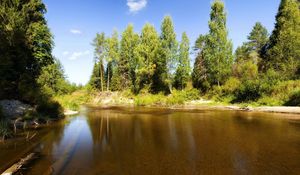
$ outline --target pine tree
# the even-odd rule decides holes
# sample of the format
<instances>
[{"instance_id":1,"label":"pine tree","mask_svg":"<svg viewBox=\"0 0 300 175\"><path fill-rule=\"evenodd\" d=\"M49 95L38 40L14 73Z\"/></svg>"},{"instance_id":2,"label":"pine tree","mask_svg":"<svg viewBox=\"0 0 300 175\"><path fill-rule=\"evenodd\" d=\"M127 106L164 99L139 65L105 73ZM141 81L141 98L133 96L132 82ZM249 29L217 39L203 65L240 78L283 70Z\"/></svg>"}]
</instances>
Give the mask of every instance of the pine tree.
<instances>
[{"instance_id":1,"label":"pine tree","mask_svg":"<svg viewBox=\"0 0 300 175\"><path fill-rule=\"evenodd\" d=\"M194 50L197 54L195 61L193 70L192 75L192 79L193 87L196 88L204 90L208 90L210 87L210 85L208 81L207 69L205 66L204 61L203 50L205 46L206 42L206 35L200 35L196 41L195 43Z\"/></svg>"},{"instance_id":2,"label":"pine tree","mask_svg":"<svg viewBox=\"0 0 300 175\"><path fill-rule=\"evenodd\" d=\"M270 38L270 41L267 47L267 51L264 57L264 61L265 71L269 69L273 69L279 73L280 73L283 78L287 79L295 77L295 72L299 69L300 53L300 16L299 3L295 0L282 0L276 17L276 22L275 27Z\"/></svg>"},{"instance_id":3,"label":"pine tree","mask_svg":"<svg viewBox=\"0 0 300 175\"><path fill-rule=\"evenodd\" d=\"M268 32L266 28L259 22L257 22L254 26L248 37L249 42L247 42L247 46L248 46L250 51L256 51L257 53L261 53L261 51L266 44L267 44L269 36L268 37Z\"/></svg>"},{"instance_id":4,"label":"pine tree","mask_svg":"<svg viewBox=\"0 0 300 175\"><path fill-rule=\"evenodd\" d=\"M136 58L134 54L134 50L135 50L138 44L139 40L139 36L134 31L133 25L131 23L122 34L122 38L120 44L120 57L118 63L118 72L121 80L121 84L122 88L120 89L125 89L131 87L131 85L133 89L135 89L137 62Z\"/></svg>"},{"instance_id":5,"label":"pine tree","mask_svg":"<svg viewBox=\"0 0 300 175\"><path fill-rule=\"evenodd\" d=\"M176 89L180 89L183 90L186 86L188 82L190 75L191 69L190 64L189 49L190 45L188 37L186 33L184 32L182 35L182 37L179 50L179 64L176 71L175 77L175 81L174 85Z\"/></svg>"},{"instance_id":6,"label":"pine tree","mask_svg":"<svg viewBox=\"0 0 300 175\"><path fill-rule=\"evenodd\" d=\"M138 91L145 87L146 86L148 86L148 88L152 88L153 84L153 76L157 67L159 55L161 48L161 46L158 34L153 25L152 25L148 23L143 27L140 38L140 44L136 47L135 52L136 57L137 61L137 69L136 67L137 77L136 81L137 91Z\"/></svg>"},{"instance_id":7,"label":"pine tree","mask_svg":"<svg viewBox=\"0 0 300 175\"><path fill-rule=\"evenodd\" d=\"M176 40L176 34L174 30L174 27L173 22L171 16L165 16L163 20L161 27L161 35L160 37L162 46L162 50L161 59L162 57L161 64L157 66L159 66L158 70L160 70L159 74L161 79L166 79L164 80L168 86L170 92L172 92L172 84L174 80L174 75L173 75L176 70L177 58L176 59L177 54L178 44ZM163 86L162 82L161 85L159 86Z\"/></svg>"},{"instance_id":8,"label":"pine tree","mask_svg":"<svg viewBox=\"0 0 300 175\"><path fill-rule=\"evenodd\" d=\"M268 41L268 32L267 30L261 23L257 22L254 26L252 30L248 36L248 41L246 42L241 46L236 49L235 58L236 63L239 63L237 64L247 61L251 61L256 64L260 61L260 55L264 52L264 48L265 48Z\"/></svg>"}]
</instances>

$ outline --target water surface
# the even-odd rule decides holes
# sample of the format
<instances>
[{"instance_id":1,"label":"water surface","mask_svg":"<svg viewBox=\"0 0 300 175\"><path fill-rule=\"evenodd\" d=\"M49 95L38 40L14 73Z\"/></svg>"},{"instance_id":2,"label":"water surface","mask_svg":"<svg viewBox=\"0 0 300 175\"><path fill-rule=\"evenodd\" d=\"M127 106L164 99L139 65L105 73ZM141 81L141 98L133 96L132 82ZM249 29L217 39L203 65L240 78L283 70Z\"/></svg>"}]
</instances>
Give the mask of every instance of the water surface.
<instances>
[{"instance_id":1,"label":"water surface","mask_svg":"<svg viewBox=\"0 0 300 175\"><path fill-rule=\"evenodd\" d=\"M300 121L281 119L288 114L254 113L250 112L199 110L201 111L192 111L161 109L139 108L125 108L117 107L108 109L98 108L88 108L80 114L49 128L41 129L38 135L29 141L19 140L0 144L0 170L6 168L15 159L29 152L35 152L39 154L38 158L30 164L23 174L84 174L127 175L154 174L169 175L226 174L300 174Z\"/></svg>"}]
</instances>

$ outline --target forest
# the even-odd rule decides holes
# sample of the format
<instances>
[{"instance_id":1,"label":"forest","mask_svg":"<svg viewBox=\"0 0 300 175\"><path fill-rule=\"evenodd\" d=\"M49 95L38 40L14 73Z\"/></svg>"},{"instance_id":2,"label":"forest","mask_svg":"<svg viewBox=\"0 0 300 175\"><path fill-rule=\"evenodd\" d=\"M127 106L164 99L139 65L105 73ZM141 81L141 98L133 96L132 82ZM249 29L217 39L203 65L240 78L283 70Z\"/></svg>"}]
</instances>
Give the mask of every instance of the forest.
<instances>
[{"instance_id":1,"label":"forest","mask_svg":"<svg viewBox=\"0 0 300 175\"><path fill-rule=\"evenodd\" d=\"M216 0L212 3L209 23L209 30L208 34L201 34L191 48L187 33L182 33L180 42L176 40L176 34L171 16L165 16L161 24L160 33L149 23L145 24L140 34L135 32L131 23L121 35L120 42L118 32L114 30L112 36L107 36L103 33L98 33L93 41L95 62L89 86L99 91L121 91L128 90L136 95L141 94L145 96L150 94L150 98L156 98L152 94L175 95L174 91L184 91L182 102L191 98L199 98L196 91L205 98L227 103L251 103L257 105L299 105L300 99L300 20L299 1L291 0L282 0L276 18L275 28L270 34L260 22L255 23L245 42L233 52L233 45L228 35L228 30L226 24L226 10L223 1ZM196 56L192 67L191 52Z\"/></svg>"},{"instance_id":2,"label":"forest","mask_svg":"<svg viewBox=\"0 0 300 175\"><path fill-rule=\"evenodd\" d=\"M135 32L133 24L129 24L121 34L114 30L110 37L102 33L97 33L93 41L94 53L94 67L88 84L82 87L70 83L67 79L60 61L52 55L54 45L53 38L44 16L47 10L45 4L40 0L1 0L0 5L0 94L0 99L15 99L34 106L35 110L30 115L40 115L54 117L62 115L63 108L77 108L81 104L90 102L97 94L108 92L122 92L117 95L134 99L137 105L165 104L170 105L183 104L187 101L201 99L206 99L228 104L279 105L300 106L300 18L299 1L293 0L282 0L277 13L275 27L271 33L259 22L255 23L251 32L249 31L248 39L234 51L232 42L228 36L227 17L224 3L220 0L215 0L211 5L210 18L208 22L209 30L207 34L200 34L195 43L191 45L187 32L182 33L178 42L173 21L171 16L165 16L162 21L159 33L151 23L146 23L140 33Z\"/></svg>"}]
</instances>

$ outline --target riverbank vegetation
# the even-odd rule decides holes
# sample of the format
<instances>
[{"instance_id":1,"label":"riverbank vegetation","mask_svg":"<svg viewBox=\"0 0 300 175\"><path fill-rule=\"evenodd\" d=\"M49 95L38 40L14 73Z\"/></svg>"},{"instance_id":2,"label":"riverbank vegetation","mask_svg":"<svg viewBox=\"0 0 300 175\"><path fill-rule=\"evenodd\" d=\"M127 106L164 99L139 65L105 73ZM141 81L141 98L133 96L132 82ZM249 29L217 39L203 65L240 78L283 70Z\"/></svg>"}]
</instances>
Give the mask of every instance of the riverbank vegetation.
<instances>
[{"instance_id":1,"label":"riverbank vegetation","mask_svg":"<svg viewBox=\"0 0 300 175\"><path fill-rule=\"evenodd\" d=\"M52 54L52 50L54 45L53 41L53 37L48 27L47 22L44 16L46 12L46 5L40 0L36 0L22 1L18 0L14 1L6 0L2 0L0 3L0 75L0 100L16 100L20 102L32 106L31 110L25 113L26 118L58 118L63 116L63 110L60 104L53 99L54 95L69 93L74 91L75 87L66 80L60 63ZM6 138L11 120L22 116L13 116L9 117L2 115L1 118L0 135Z\"/></svg>"},{"instance_id":2,"label":"riverbank vegetation","mask_svg":"<svg viewBox=\"0 0 300 175\"><path fill-rule=\"evenodd\" d=\"M100 92L109 91L131 91L134 96L135 104L140 105L161 103L168 104L179 104L191 100L189 95L177 95L181 94L194 94L198 89L198 94L192 96L211 99L217 102L248 104L257 106L262 105L299 105L300 81L300 21L299 2L295 0L282 0L276 18L275 28L270 36L267 30L260 22L256 23L248 36L248 40L236 49L234 55L232 43L228 36L228 30L226 24L226 10L222 1L217 0L212 3L209 24L209 33L200 35L192 49L186 32L182 34L180 42L178 41L171 16L166 16L162 21L160 34L157 32L154 26L148 23L144 26L140 34L135 33L133 25L129 25L121 35L120 42L118 32L114 31L112 36L107 36L103 33L97 34L93 42L95 50L95 64L89 84L89 88ZM191 61L191 51L195 56L193 70L190 65ZM194 87L186 87L191 83Z\"/></svg>"}]
</instances>

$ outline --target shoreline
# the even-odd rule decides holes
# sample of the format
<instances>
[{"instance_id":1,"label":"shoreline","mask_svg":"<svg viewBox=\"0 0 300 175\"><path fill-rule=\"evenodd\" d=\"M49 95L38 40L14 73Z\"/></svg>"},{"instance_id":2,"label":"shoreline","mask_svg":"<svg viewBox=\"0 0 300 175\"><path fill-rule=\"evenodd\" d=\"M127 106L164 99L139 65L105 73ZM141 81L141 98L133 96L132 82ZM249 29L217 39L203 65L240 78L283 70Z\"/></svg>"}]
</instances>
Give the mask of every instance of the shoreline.
<instances>
[{"instance_id":1,"label":"shoreline","mask_svg":"<svg viewBox=\"0 0 300 175\"><path fill-rule=\"evenodd\" d=\"M151 108L155 109L155 108L159 109L188 110L223 110L234 111L255 112L271 113L284 114L294 114L298 116L296 117L292 117L300 120L300 107L284 106L270 106L250 107L241 107L237 105L210 105L208 102L207 104L203 104L193 105L189 104L181 105L174 105L170 106L166 105L148 105L142 106L131 104L86 104L86 106L91 107L107 109L115 107L140 107Z\"/></svg>"}]
</instances>

